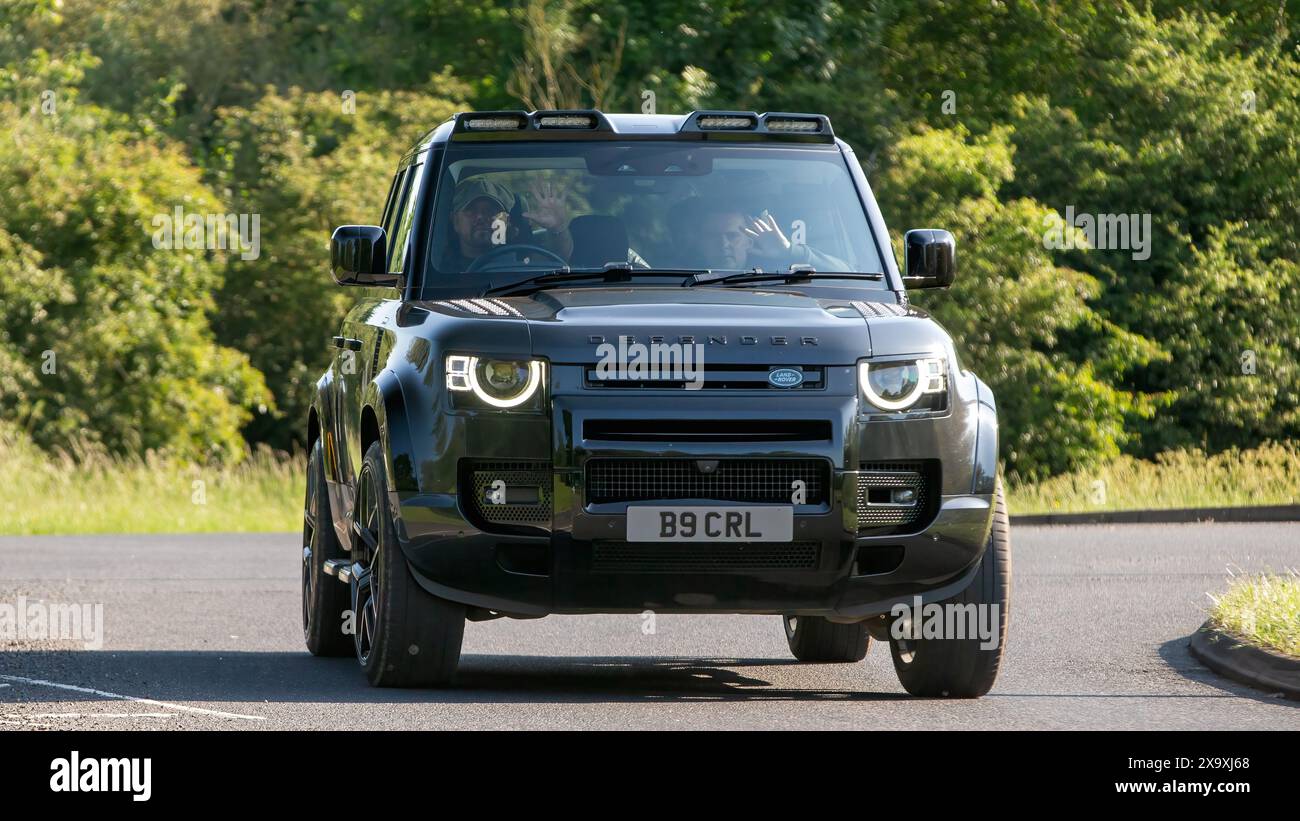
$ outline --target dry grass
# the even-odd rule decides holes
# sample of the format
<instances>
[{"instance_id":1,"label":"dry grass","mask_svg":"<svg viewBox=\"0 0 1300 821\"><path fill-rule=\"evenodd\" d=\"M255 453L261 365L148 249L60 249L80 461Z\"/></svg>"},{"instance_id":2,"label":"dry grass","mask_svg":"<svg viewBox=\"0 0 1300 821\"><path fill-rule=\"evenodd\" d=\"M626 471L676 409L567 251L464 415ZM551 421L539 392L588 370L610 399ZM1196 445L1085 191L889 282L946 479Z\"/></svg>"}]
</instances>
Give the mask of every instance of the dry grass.
<instances>
[{"instance_id":1,"label":"dry grass","mask_svg":"<svg viewBox=\"0 0 1300 821\"><path fill-rule=\"evenodd\" d=\"M1300 504L1300 443L1270 444L1249 451L1227 451L1210 457L1198 451L1172 451L1160 455L1155 462L1124 457L1096 468L1060 476L1035 484L1009 487L1009 506L1012 514L1026 514L1200 507Z\"/></svg>"},{"instance_id":2,"label":"dry grass","mask_svg":"<svg viewBox=\"0 0 1300 821\"><path fill-rule=\"evenodd\" d=\"M5 503L0 509L0 535L42 534L291 531L301 527L304 461L261 450L239 465L219 468L185 465L153 454L136 459L112 457L90 450L50 456L17 436L0 434L0 460L9 479Z\"/></svg>"}]
</instances>

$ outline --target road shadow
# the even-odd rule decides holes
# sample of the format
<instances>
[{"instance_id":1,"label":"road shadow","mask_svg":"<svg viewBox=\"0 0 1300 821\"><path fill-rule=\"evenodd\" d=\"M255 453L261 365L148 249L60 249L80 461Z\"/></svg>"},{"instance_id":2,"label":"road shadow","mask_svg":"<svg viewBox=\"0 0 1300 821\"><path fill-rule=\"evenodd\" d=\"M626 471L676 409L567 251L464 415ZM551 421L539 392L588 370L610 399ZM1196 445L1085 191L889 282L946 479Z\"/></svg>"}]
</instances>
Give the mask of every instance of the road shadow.
<instances>
[{"instance_id":1,"label":"road shadow","mask_svg":"<svg viewBox=\"0 0 1300 821\"><path fill-rule=\"evenodd\" d=\"M1230 695L1270 704L1277 704L1300 709L1300 701L1289 700L1272 694L1267 691L1250 687L1227 678L1211 670L1191 655L1189 648L1190 636L1166 641L1158 649L1158 654L1176 673L1189 680L1212 687Z\"/></svg>"},{"instance_id":2,"label":"road shadow","mask_svg":"<svg viewBox=\"0 0 1300 821\"><path fill-rule=\"evenodd\" d=\"M0 674L106 691L125 696L177 702L225 702L402 704L551 703L674 703L734 701L887 701L911 699L903 692L863 692L850 689L787 688L775 686L761 671L797 665L811 669L842 668L846 665L802 665L791 659L691 658L681 657L558 657L464 654L454 686L443 689L382 689L369 687L353 658L315 658L304 652L174 651L33 651L0 653ZM65 702L96 700L92 694L25 682L11 682L11 688L0 688L0 704L22 700Z\"/></svg>"}]
</instances>

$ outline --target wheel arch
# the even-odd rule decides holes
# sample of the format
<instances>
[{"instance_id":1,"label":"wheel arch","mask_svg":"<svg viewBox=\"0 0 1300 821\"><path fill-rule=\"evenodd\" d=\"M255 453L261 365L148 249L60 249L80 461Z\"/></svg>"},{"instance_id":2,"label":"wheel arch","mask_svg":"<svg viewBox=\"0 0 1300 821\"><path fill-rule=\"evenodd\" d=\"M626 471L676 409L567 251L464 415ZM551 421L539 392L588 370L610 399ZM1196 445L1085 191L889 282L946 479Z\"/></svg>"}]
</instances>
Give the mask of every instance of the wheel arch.
<instances>
[{"instance_id":1,"label":"wheel arch","mask_svg":"<svg viewBox=\"0 0 1300 821\"><path fill-rule=\"evenodd\" d=\"M992 390L976 376L978 425L973 468L972 493L985 495L994 493L999 469L998 455L999 441L998 419L995 400Z\"/></svg>"},{"instance_id":2,"label":"wheel arch","mask_svg":"<svg viewBox=\"0 0 1300 821\"><path fill-rule=\"evenodd\" d=\"M330 399L334 388L331 372L327 371L316 383L315 397L308 410L306 447L308 456L317 441L321 441L323 448L324 464L327 480L336 481L338 476L337 456L335 449L334 437L331 433L334 421L332 411L333 405Z\"/></svg>"},{"instance_id":3,"label":"wheel arch","mask_svg":"<svg viewBox=\"0 0 1300 821\"><path fill-rule=\"evenodd\" d=\"M418 483L414 469L415 462L404 395L400 382L392 371L384 370L367 387L363 398L359 431L362 454L375 442L381 443L388 492L418 492Z\"/></svg>"}]
</instances>

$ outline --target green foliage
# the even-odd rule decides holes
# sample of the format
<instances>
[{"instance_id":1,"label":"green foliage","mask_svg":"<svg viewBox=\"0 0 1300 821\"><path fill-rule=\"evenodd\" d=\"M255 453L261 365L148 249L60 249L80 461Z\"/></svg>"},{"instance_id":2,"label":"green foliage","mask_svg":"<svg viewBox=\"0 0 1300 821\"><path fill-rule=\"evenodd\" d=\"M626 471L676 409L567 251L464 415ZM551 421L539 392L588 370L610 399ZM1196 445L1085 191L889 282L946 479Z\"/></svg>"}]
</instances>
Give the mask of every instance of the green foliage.
<instances>
[{"instance_id":1,"label":"green foliage","mask_svg":"<svg viewBox=\"0 0 1300 821\"><path fill-rule=\"evenodd\" d=\"M1086 82L1066 86L1051 97L1019 98L1013 120L1024 171L1013 190L1033 193L1059 210L1070 204L1081 212L1151 213L1154 226L1150 260L1138 260L1126 251L1074 253L1071 264L1096 276L1104 285L1097 309L1129 331L1158 342L1169 353L1132 377L1136 389L1172 395L1170 407L1136 429L1144 454L1176 446L1228 447L1255 444L1267 437L1296 436L1297 354L1300 350L1300 314L1296 310L1300 160L1295 134L1300 126L1300 62L1268 47L1246 52L1229 38L1230 21L1202 13L1181 12L1165 20L1135 11L1122 19L1103 19L1096 25L1098 47L1081 65ZM1256 374L1243 374L1241 357L1252 350L1256 358Z\"/></svg>"},{"instance_id":2,"label":"green foliage","mask_svg":"<svg viewBox=\"0 0 1300 821\"><path fill-rule=\"evenodd\" d=\"M252 108L220 109L205 161L215 185L228 192L231 206L236 212L259 214L262 232L261 256L255 261L229 257L223 287L215 294L218 307L214 320L220 340L246 352L272 385L280 412L259 419L250 429L250 437L284 448L305 436L305 419L313 394L313 385L328 365L331 349L327 343L357 291L334 287L327 268L330 231L339 224L378 224L397 161L424 131L466 105L412 92L363 93L344 101L338 94L291 89L283 95L269 89ZM434 83L451 94L464 94L466 88L441 76Z\"/></svg>"},{"instance_id":3,"label":"green foliage","mask_svg":"<svg viewBox=\"0 0 1300 821\"><path fill-rule=\"evenodd\" d=\"M136 139L119 118L82 103L70 106L70 114L32 114L7 101L0 106L0 198L0 345L6 365L0 384L0 408L44 446L61 446L82 435L116 450L166 449L191 459L238 458L246 450L240 431L252 408L269 400L261 377L238 351L216 345L207 322L214 289L220 286L219 261L209 252L154 248L152 220L179 205L191 211L222 210L177 146Z\"/></svg>"},{"instance_id":4,"label":"green foliage","mask_svg":"<svg viewBox=\"0 0 1300 821\"><path fill-rule=\"evenodd\" d=\"M1109 325L1088 306L1100 289L1094 278L1058 264L1043 246L1043 225L1054 212L1029 198L1001 201L995 195L1014 175L1008 128L996 129L974 140L961 128L927 131L900 140L887 155L876 193L882 209L906 226L942 225L953 232L959 251L959 283L947 293L918 295L915 302L931 311L953 335L967 364L989 384L998 400L1004 459L1011 474L1032 480L1117 455L1126 441L1125 418L1150 411L1150 402L1119 389L1106 378L1143 361L1153 350ZM1070 352L1066 337L1085 350L1083 356ZM1100 373L1093 358L1106 362ZM901 235L895 253L901 259Z\"/></svg>"}]
</instances>

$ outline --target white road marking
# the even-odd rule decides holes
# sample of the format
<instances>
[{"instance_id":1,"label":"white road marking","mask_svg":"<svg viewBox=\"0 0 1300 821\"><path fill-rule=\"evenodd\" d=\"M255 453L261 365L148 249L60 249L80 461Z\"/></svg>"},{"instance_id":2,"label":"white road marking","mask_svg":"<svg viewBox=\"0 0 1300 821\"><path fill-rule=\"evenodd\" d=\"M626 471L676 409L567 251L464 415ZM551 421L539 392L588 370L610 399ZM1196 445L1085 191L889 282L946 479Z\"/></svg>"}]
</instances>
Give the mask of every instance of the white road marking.
<instances>
[{"instance_id":1,"label":"white road marking","mask_svg":"<svg viewBox=\"0 0 1300 821\"><path fill-rule=\"evenodd\" d=\"M106 698L130 701L143 704L148 704L169 709L226 718L234 718L255 721L264 721L265 717L231 713L165 702L157 700L114 693L97 689L18 676L0 675L0 678L13 682L45 686L100 696Z\"/></svg>"},{"instance_id":2,"label":"white road marking","mask_svg":"<svg viewBox=\"0 0 1300 821\"><path fill-rule=\"evenodd\" d=\"M13 713L5 713L6 718L32 719L39 718L69 718L73 719L86 718L168 718L175 717L175 713L35 713L31 714Z\"/></svg>"},{"instance_id":3,"label":"white road marking","mask_svg":"<svg viewBox=\"0 0 1300 821\"><path fill-rule=\"evenodd\" d=\"M47 728L52 729L54 725L45 723L21 721L0 720L0 724L13 725L17 726L30 727Z\"/></svg>"}]
</instances>

